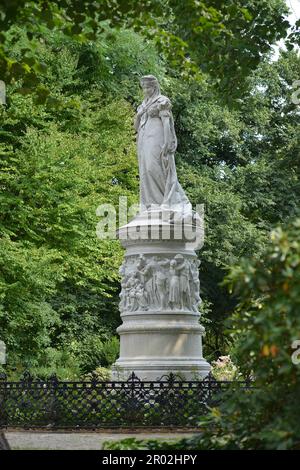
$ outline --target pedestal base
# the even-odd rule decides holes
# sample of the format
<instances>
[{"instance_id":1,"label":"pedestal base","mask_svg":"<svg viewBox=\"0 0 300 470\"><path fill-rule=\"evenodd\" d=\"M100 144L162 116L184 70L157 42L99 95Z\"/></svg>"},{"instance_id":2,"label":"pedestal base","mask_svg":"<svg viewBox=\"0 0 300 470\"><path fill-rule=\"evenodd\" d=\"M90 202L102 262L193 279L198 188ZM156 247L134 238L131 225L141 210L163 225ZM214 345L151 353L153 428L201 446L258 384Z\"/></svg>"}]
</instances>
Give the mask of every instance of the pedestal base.
<instances>
[{"instance_id":1,"label":"pedestal base","mask_svg":"<svg viewBox=\"0 0 300 470\"><path fill-rule=\"evenodd\" d=\"M166 359L162 360L150 360L145 358L140 360L126 361L119 359L114 365L112 369L112 380L119 381L123 381L127 380L134 370L135 375L142 380L147 381L153 381L164 380L171 373L175 374L175 376L183 380L190 380L194 381L206 377L210 371L210 365L203 359L199 360L195 360L187 358L185 361L173 358L168 361Z\"/></svg>"},{"instance_id":2,"label":"pedestal base","mask_svg":"<svg viewBox=\"0 0 300 470\"><path fill-rule=\"evenodd\" d=\"M182 235L174 223L164 220L163 214L155 214L155 218L150 220L141 216L119 230L119 234L126 251L124 262L120 270L122 277L122 286L120 308L123 323L117 330L120 336L120 357L112 367L112 380L127 380L133 371L142 380L158 380L172 373L186 380L196 380L207 375L211 368L202 355L202 337L205 329L199 323L200 314L198 308L201 302L199 294L199 261L194 250L202 244L203 230L190 224ZM192 234L197 241L196 245L187 240L187 234L190 241Z\"/></svg>"}]
</instances>

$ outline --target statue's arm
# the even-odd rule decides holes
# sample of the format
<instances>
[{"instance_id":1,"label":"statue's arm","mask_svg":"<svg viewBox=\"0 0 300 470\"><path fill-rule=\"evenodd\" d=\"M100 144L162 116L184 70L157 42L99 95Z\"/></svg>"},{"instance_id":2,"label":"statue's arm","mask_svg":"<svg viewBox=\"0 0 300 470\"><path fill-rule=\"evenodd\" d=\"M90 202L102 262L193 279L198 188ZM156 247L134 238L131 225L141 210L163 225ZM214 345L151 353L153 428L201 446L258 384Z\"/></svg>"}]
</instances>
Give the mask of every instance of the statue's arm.
<instances>
[{"instance_id":1,"label":"statue's arm","mask_svg":"<svg viewBox=\"0 0 300 470\"><path fill-rule=\"evenodd\" d=\"M142 116L138 113L137 113L134 120L134 127L136 131L137 133L139 128L141 117Z\"/></svg>"},{"instance_id":2,"label":"statue's arm","mask_svg":"<svg viewBox=\"0 0 300 470\"><path fill-rule=\"evenodd\" d=\"M162 151L165 156L168 152L173 152L175 151L173 143L174 143L173 134L172 135L171 124L172 114L171 109L172 105L169 99L165 99L159 106L160 109L159 114L160 119L161 117L163 127L164 139L164 143Z\"/></svg>"},{"instance_id":3,"label":"statue's arm","mask_svg":"<svg viewBox=\"0 0 300 470\"><path fill-rule=\"evenodd\" d=\"M161 118L163 126L164 140L163 152L166 154L170 149L171 151L172 143L172 139L170 123L170 117L168 116L162 115Z\"/></svg>"},{"instance_id":4,"label":"statue's arm","mask_svg":"<svg viewBox=\"0 0 300 470\"><path fill-rule=\"evenodd\" d=\"M175 269L178 271L180 271L184 268L185 264L185 260L184 262L183 260L181 264L176 266Z\"/></svg>"},{"instance_id":5,"label":"statue's arm","mask_svg":"<svg viewBox=\"0 0 300 470\"><path fill-rule=\"evenodd\" d=\"M139 128L141 119L143 112L143 108L141 104L140 106L138 106L136 115L134 121L134 127L137 133Z\"/></svg>"},{"instance_id":6,"label":"statue's arm","mask_svg":"<svg viewBox=\"0 0 300 470\"><path fill-rule=\"evenodd\" d=\"M158 264L161 266L165 266L168 265L170 261L168 260L162 261L164 260L160 260L159 262L158 260Z\"/></svg>"}]
</instances>

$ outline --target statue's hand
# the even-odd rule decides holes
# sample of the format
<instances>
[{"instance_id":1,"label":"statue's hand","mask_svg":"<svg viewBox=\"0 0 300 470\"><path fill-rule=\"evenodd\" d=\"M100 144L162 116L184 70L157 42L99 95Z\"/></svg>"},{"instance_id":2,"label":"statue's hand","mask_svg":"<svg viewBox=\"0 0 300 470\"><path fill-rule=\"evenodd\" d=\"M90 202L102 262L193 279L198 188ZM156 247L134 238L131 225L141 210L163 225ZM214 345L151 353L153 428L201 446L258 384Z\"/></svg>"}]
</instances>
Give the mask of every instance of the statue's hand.
<instances>
[{"instance_id":1,"label":"statue's hand","mask_svg":"<svg viewBox=\"0 0 300 470\"><path fill-rule=\"evenodd\" d=\"M169 151L169 147L168 143L164 143L164 145L163 145L161 150L161 154L160 154L162 158L166 157Z\"/></svg>"},{"instance_id":2,"label":"statue's hand","mask_svg":"<svg viewBox=\"0 0 300 470\"><path fill-rule=\"evenodd\" d=\"M165 172L166 170L167 172L169 160L168 155L168 148L167 144L164 144L162 147L160 155L162 163L162 166Z\"/></svg>"}]
</instances>

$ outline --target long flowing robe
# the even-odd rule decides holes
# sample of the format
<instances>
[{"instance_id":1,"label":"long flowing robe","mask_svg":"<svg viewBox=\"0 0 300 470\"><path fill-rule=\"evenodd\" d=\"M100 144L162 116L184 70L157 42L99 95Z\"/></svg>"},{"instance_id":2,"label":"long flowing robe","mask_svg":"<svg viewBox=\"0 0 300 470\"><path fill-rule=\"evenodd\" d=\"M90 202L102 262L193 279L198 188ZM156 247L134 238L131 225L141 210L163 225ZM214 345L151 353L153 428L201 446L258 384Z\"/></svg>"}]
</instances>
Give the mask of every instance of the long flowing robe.
<instances>
[{"instance_id":1,"label":"long flowing robe","mask_svg":"<svg viewBox=\"0 0 300 470\"><path fill-rule=\"evenodd\" d=\"M183 212L191 209L191 205L184 191L178 181L177 176L174 156L177 146L177 140L175 132L170 100L165 96L158 94L147 100L145 99L138 109L138 115L140 116L137 139L137 145L139 165L140 185L140 205L145 209L153 205L171 209L177 207ZM163 119L169 119L170 134L168 137L168 151L165 157L162 156L162 150L166 140L164 134Z\"/></svg>"}]
</instances>

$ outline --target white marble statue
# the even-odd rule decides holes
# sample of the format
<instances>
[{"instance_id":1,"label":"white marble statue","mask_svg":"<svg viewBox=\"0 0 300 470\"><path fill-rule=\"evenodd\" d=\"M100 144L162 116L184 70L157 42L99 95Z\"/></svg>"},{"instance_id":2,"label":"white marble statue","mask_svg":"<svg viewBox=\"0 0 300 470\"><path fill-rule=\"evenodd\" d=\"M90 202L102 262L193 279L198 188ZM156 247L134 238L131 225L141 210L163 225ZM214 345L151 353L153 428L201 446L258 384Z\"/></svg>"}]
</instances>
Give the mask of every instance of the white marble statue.
<instances>
[{"instance_id":1,"label":"white marble statue","mask_svg":"<svg viewBox=\"0 0 300 470\"><path fill-rule=\"evenodd\" d=\"M195 250L201 248L204 240L203 219L192 207L177 178L174 156L177 145L170 99L160 93L159 83L154 76L148 75L141 78L141 84L145 97L137 112L135 123L140 180L140 212L130 221L118 229L118 235L126 252L120 271L121 278L120 308L122 323L117 330L120 336L120 356L111 369L114 380L126 380L133 371L140 379L149 380L165 379L171 372L191 380L207 376L210 366L202 356L202 337L205 330L199 322L201 300L200 295L199 264Z\"/></svg>"},{"instance_id":2,"label":"white marble statue","mask_svg":"<svg viewBox=\"0 0 300 470\"><path fill-rule=\"evenodd\" d=\"M144 93L145 98L141 105L138 107L135 122L135 128L137 132L137 148L139 164L140 186L140 204L142 210L149 209L151 205L159 206L163 209L168 209L179 208L184 213L191 211L191 205L184 191L178 181L177 176L174 156L177 146L177 140L174 127L174 123L171 108L172 106L169 98L160 93L160 87L157 79L152 75L143 76L140 82Z\"/></svg>"}]
</instances>

